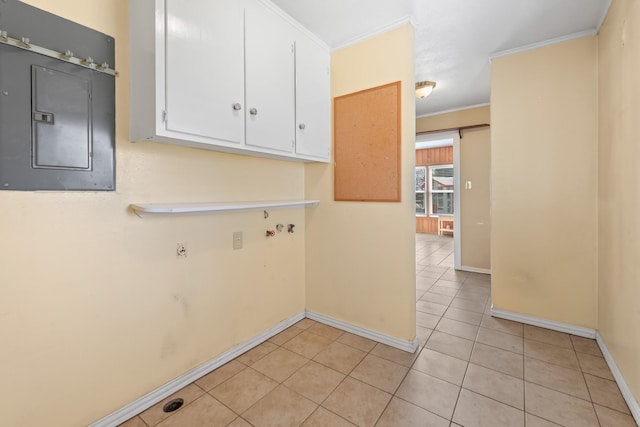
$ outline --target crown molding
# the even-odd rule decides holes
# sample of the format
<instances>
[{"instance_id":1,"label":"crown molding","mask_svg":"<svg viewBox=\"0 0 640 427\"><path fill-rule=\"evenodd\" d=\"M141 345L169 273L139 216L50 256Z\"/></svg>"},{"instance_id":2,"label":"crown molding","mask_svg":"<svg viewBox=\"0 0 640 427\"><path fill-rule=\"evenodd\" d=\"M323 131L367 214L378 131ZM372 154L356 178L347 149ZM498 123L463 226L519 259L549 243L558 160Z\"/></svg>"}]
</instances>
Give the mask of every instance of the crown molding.
<instances>
[{"instance_id":1,"label":"crown molding","mask_svg":"<svg viewBox=\"0 0 640 427\"><path fill-rule=\"evenodd\" d=\"M348 40L336 46L331 48L332 52L342 49L360 42L370 38L381 34L397 28L408 23L415 29L417 24L413 16L407 15L397 20L385 25L378 27L371 31L363 33Z\"/></svg>"},{"instance_id":2,"label":"crown molding","mask_svg":"<svg viewBox=\"0 0 640 427\"><path fill-rule=\"evenodd\" d=\"M490 106L490 103L480 103L482 104L478 104L460 107L431 113L425 114L418 116L416 116L416 119L430 117L444 114L456 112L465 110Z\"/></svg>"},{"instance_id":3,"label":"crown molding","mask_svg":"<svg viewBox=\"0 0 640 427\"><path fill-rule=\"evenodd\" d=\"M550 39L543 41L521 46L516 48L495 52L489 55L490 60L501 57L523 52L568 41L580 38L596 35L598 31L597 28L583 31L570 34L563 36Z\"/></svg>"}]
</instances>

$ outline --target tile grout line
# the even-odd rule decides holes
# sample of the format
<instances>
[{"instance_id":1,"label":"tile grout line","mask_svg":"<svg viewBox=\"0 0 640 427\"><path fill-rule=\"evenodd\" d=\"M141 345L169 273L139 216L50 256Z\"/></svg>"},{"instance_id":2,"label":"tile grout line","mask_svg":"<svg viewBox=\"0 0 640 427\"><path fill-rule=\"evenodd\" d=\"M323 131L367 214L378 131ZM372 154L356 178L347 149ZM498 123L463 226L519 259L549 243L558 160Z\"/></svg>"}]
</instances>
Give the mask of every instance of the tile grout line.
<instances>
[{"instance_id":1,"label":"tile grout line","mask_svg":"<svg viewBox=\"0 0 640 427\"><path fill-rule=\"evenodd\" d=\"M282 346L274 343L271 343L275 345L279 348L281 348L287 351L290 351L295 354L308 360L304 365L303 365L295 370L281 382L275 381L278 382L278 386L282 386L288 390L317 405L313 412L306 417L302 422L303 423L317 411L319 407L322 407L321 403L319 404L312 400L304 396L296 391L291 389L283 383L291 377L297 372L305 366L311 362L314 362L329 369L336 370L312 359L320 353L325 350L324 349L315 354L312 358L307 358L306 356L302 355L290 350L283 347L283 345L292 340L303 332L306 331L315 335L318 336L329 339L331 339L327 337L319 334L308 330L314 325L312 325L307 328L302 330L301 332L285 342ZM262 400L277 388L277 385L275 388L259 399L253 404L242 413L245 413L248 411ZM337 341L340 336L344 335L344 332L338 336L334 339L332 339L332 343ZM344 377L339 384L330 392L332 392L344 381ZM254 362L257 363L258 361L272 353L273 351ZM244 419L240 413L238 417ZM274 379L268 376L267 377L273 380ZM314 324L318 323L314 321ZM251 366L246 366L249 368ZM261 373L258 370L257 372ZM260 373L263 375L265 374ZM335 371L338 372L340 371Z\"/></svg>"},{"instance_id":2,"label":"tile grout line","mask_svg":"<svg viewBox=\"0 0 640 427\"><path fill-rule=\"evenodd\" d=\"M342 383L348 376L352 379L363 383L385 393L389 394L391 397L376 420L374 426L378 423L393 399L396 398L403 400L396 395L402 383L410 372L417 359L422 351L424 346L420 346L416 351L418 353L409 367L403 365L374 354L372 352L376 346L383 343L376 343L367 353L360 363L353 368L345 377L341 382ZM354 377L351 377L351 373L361 364L368 355L372 355L373 356L407 369L407 371L393 392L391 393L376 386L360 380ZM328 395L323 402L328 399ZM429 336L433 333L433 329ZM426 409L420 407L421 409L426 410ZM411 402L407 402L412 404Z\"/></svg>"},{"instance_id":3,"label":"tile grout line","mask_svg":"<svg viewBox=\"0 0 640 427\"><path fill-rule=\"evenodd\" d=\"M535 385L542 388L576 399L580 400L584 402L591 403L593 404L594 402L565 392L560 390L555 389L550 387L533 381L527 380L525 378L524 382L527 383L527 382ZM612 408L603 405L599 405L607 408L617 412L621 414L629 415ZM588 386L587 389L588 391ZM595 412L595 407L594 410Z\"/></svg>"},{"instance_id":4,"label":"tile grout line","mask_svg":"<svg viewBox=\"0 0 640 427\"><path fill-rule=\"evenodd\" d=\"M356 379L349 376L353 371L368 356L379 343L377 343L370 349L366 351L363 350L338 341L339 338L343 336L347 332L345 331L340 335L332 342L338 342L353 349L359 350L365 352L365 355L359 363L351 369L351 371L347 374L343 374L343 373L312 359L309 359L309 362L314 362L329 369L333 370L345 376L327 395L317 407L303 422L303 423L315 413L319 408L323 408L325 410L350 423L350 421L345 418L341 415L336 413L325 407L323 405L335 390L348 378ZM301 369L302 367L297 369L291 376ZM288 388L284 383L283 386ZM293 390L292 391L297 393L297 391ZM316 403L315 400L311 402ZM371 385L363 382L364 384Z\"/></svg>"},{"instance_id":5,"label":"tile grout line","mask_svg":"<svg viewBox=\"0 0 640 427\"><path fill-rule=\"evenodd\" d=\"M534 381L528 380L525 377L523 380L525 384L528 382L551 391L553 391L561 394L587 402L594 404L594 403L591 399L591 395L585 379L585 385L590 396L590 400L585 399L565 392L560 390L555 389L540 383ZM523 376L526 376L525 372L525 368L524 364L527 357L537 360L559 367L566 369L575 370L571 368L534 357L528 355L522 354L523 358ZM502 349L498 347L494 347L488 344L482 343L481 344L493 347L502 350L507 351L511 353L521 355L518 353L512 352L508 350ZM511 375L483 366L484 368L516 378ZM584 376L585 372L582 369L578 369L584 380ZM606 407L621 414L625 414L612 408ZM526 398L526 386L525 388L525 400ZM525 413L526 411L526 399L525 401ZM523 341L526 338L522 337ZM564 347L554 346L560 348ZM600 379L602 377L596 376ZM489 398L489 396L484 396ZM512 406L507 404L505 405ZM475 343L474 346L475 349ZM595 407L594 410L595 413Z\"/></svg>"},{"instance_id":6,"label":"tile grout line","mask_svg":"<svg viewBox=\"0 0 640 427\"><path fill-rule=\"evenodd\" d=\"M343 374L344 376L340 382L332 389L322 401L322 402L318 404L318 408L310 415L308 416L310 417L321 407L326 410L342 419L343 419L348 422L350 422L349 420L325 407L323 405L332 393L343 383L348 376L349 378L349 374ZM334 369L324 365L316 361L314 361L314 362L326 367L326 368L331 369L342 374L342 372L337 371ZM370 354L374 347L375 349L375 344L371 349L367 351L365 357ZM341 337L344 333L338 337L334 342L338 342L337 339ZM314 359L310 359L311 362ZM354 348L356 347L353 347L349 346L349 347ZM354 367L352 370L355 369Z\"/></svg>"},{"instance_id":7,"label":"tile grout line","mask_svg":"<svg viewBox=\"0 0 640 427\"><path fill-rule=\"evenodd\" d=\"M442 318L446 318L445 315L451 306L451 304L455 298L459 298L459 294L462 289L461 287L453 297L452 302L450 302L447 306L447 310L441 315L441 319L438 322L434 328L435 331L437 327L442 319ZM523 417L525 417L525 423L526 421L526 389L525 384L526 382L523 377L523 379L519 379L523 382L523 396L524 410L522 410L523 414ZM522 356L523 364L523 376L524 378L525 361L525 357L529 357L524 355L524 341L525 339L524 334L520 337L523 347L523 353L518 355ZM457 320L464 323L470 324L474 326L478 326L478 335L483 324L482 323L482 321L480 325L474 325L463 320L453 319L450 320ZM539 342L550 345L554 345L555 347L564 348L547 342L535 340L532 340ZM470 359L467 364L467 369L463 378L463 385L464 383L464 378L466 378L466 374L468 370L469 365L472 361ZM580 363L578 358L578 362L579 370L583 376L584 378L584 372L582 371L582 367ZM476 343L478 343L477 338L477 334L476 336L476 340L474 340L474 342L472 350L472 354L476 347ZM573 342L572 343L572 348L577 360L577 352L574 347ZM498 349L506 351L510 351L501 348L492 346L488 344L484 344ZM463 284L464 286L464 283L472 276L468 276L464 279ZM548 363L550 363L557 366L562 366L547 361L543 361L543 362ZM493 331L499 332L504 334L506 332L498 331L500 330L495 330ZM428 343L429 338L423 347L424 349ZM486 309L482 312L483 317L486 312ZM490 397L479 394L481 395L490 399L491 399ZM491 328L485 328L483 329L487 329L494 330ZM540 360L542 359L538 359L534 357L534 359ZM458 403L456 400L456 408ZM439 331L439 332L446 333L446 332ZM519 353L512 352L512 353L517 354ZM453 415L451 420L452 422L453 420ZM462 390L463 387L462 386L460 390ZM557 390L553 390L557 392L559 391ZM428 292L429 292L431 288L427 291ZM593 407L593 401L592 403L591 401L592 405ZM455 407L454 409L454 414L455 412ZM519 410L521 409L517 408L515 408ZM471 311L469 310L464 310L467 311ZM426 292L422 295L426 294ZM499 371L495 371L493 372L497 372ZM585 379L585 383L586 385L586 381ZM510 406L512 405L508 405L506 406ZM594 411L595 413L595 409L594 407ZM540 385L543 387L545 386ZM463 310L465 309L460 309ZM430 314L432 313L427 313ZM491 368L486 368L489 369ZM574 397L576 396L571 396ZM459 401L459 396L458 399Z\"/></svg>"},{"instance_id":8,"label":"tile grout line","mask_svg":"<svg viewBox=\"0 0 640 427\"><path fill-rule=\"evenodd\" d=\"M599 426L602 426L598 413L595 407L595 403L593 401L591 390L585 376L585 372L583 371L582 366L580 363L580 360L577 355L578 352L576 351L574 342L570 338L571 345L577 360L578 360L578 367L579 365L581 375L585 384L592 408L596 417Z\"/></svg>"},{"instance_id":9,"label":"tile grout line","mask_svg":"<svg viewBox=\"0 0 640 427\"><path fill-rule=\"evenodd\" d=\"M418 350L416 350L418 354L417 355L410 366L408 368L402 379L399 383L392 395L392 397L385 407L385 408L374 424L374 426L377 424L389 405L391 401L395 398L399 399L406 402L434 415L445 419L445 418L426 409L414 403L407 401L396 395L406 378L412 370L418 358L424 349L428 341L431 337L435 329L432 329L430 334L426 339L424 345L420 346Z\"/></svg>"},{"instance_id":10,"label":"tile grout line","mask_svg":"<svg viewBox=\"0 0 640 427\"><path fill-rule=\"evenodd\" d=\"M348 344L340 343L351 348L359 350L365 352L364 356L346 375L341 372L339 372L345 376L332 391L325 398L316 408L303 422L313 415L317 411L319 407L323 407L326 410L342 419L346 419L340 415L324 407L322 405L328 398L346 379L348 377L354 380L370 386L378 390L382 391L391 395L391 397L382 410L375 423L377 424L380 420L389 406L391 401L395 398L399 399L406 402L405 400L397 396L396 394L402 384L415 365L418 358L425 348L433 336L433 332L437 329L435 329L439 324L445 318L470 325L478 328L475 339L471 340L441 331L438 332L458 338L474 342L473 343L471 353L469 356L469 360L466 360L466 365L464 374L462 378L462 383L459 387L458 395L451 415L450 422L453 420L453 416L458 405L462 389L468 390L474 393L476 393L472 390L463 387L471 362L471 358L475 349L476 349L478 343L480 343L477 339L481 328L508 335L514 335L512 334L508 334L500 330L490 328L482 327L482 320L484 320L484 317L482 317L481 324L477 325L470 323L463 321L465 320L452 319L444 316L451 307L456 298L459 298L467 300L473 300L467 298L461 297L457 297L461 292L470 289L464 287L466 282L473 276L467 275L461 283L461 287L456 289L456 293L452 296L448 295L444 295L451 298L451 301L445 306L447 307L445 311L442 315L435 315L440 317L436 323L434 329L427 328L431 330L428 334L425 339L424 344L418 347L416 356L411 363L406 372L393 392L389 393L388 391L384 390L353 377L350 376L356 368L360 365L367 356L372 355L372 352L376 347L379 343L377 343L370 349L365 351L360 348L354 347ZM526 340L524 333L520 337L522 341L523 345L523 354L513 352L500 347L496 347L490 344L486 344L482 343L481 344L503 351L505 351L522 356L523 364L523 378L521 380L525 386L528 381L524 380L525 372L525 366L526 357L530 357L533 359L537 360L567 369L572 369L565 366L550 362L546 360L540 359L536 357L532 357L524 354L524 343ZM329 369L334 369L317 361L312 358L308 358L306 363L302 366L293 371L288 377L281 382L277 381L278 385L281 385L294 393L299 394L297 391L289 389L284 383L285 381L305 366L310 362L314 362L326 367ZM541 387L550 390L575 398L580 399L579 397L548 387L537 383L531 382L532 384L536 384ZM431 288L436 285L439 280L447 280L442 278L451 268L447 268L444 272L440 274L440 278L435 281L427 290L423 292L422 296L423 295L430 291ZM507 406L520 410L519 408L516 408L511 405L502 402L489 396L485 396L481 393L477 393L479 395ZM595 403L591 399L591 392L587 385L587 390L589 394L589 399L598 420L598 423L600 423L599 418L595 409ZM526 420L526 414L528 413L526 410L526 387L523 387L524 408L523 412ZM208 391L204 391L203 395L200 396L192 402L191 402L183 407L185 408L189 406L196 401L204 397L204 394L208 394L212 397L217 401L218 401L215 397L210 395ZM586 381L585 372L581 370L583 369L578 358L578 364L582 377L586 385ZM566 348L547 342L543 341L539 341L534 339L533 341L553 346L559 348ZM571 344L574 355L577 357L578 352L575 348L575 344L571 340ZM483 368L490 370L494 372L503 374L508 376L512 376L511 375L489 368L483 366ZM340 337L344 335L344 333L333 339L331 339L331 343L339 342ZM257 359L254 363L256 363L271 354L273 352L270 352ZM215 386L217 387L222 384L228 381L232 378L240 372L238 372L226 380ZM431 350L438 353L453 357L459 360L464 360L453 356L442 353L438 350ZM406 368L404 365L396 363L395 361L384 358L383 359L389 362L402 366ZM308 331L311 333L318 336L322 336L324 338L329 338L314 331ZM407 402L418 407L430 413L433 413L422 407L411 402ZM481 314L483 316L490 316L491 315L486 313L486 308ZM477 313L465 309L461 308L457 310L465 311L471 313ZM284 348L282 345L273 343L276 348ZM235 411L231 410L231 411L238 416L236 418L244 419L241 415L237 415ZM203 388L198 385L194 381L192 384L196 385L199 389L204 390ZM250 367L241 362L240 363L244 366L243 370ZM167 419L176 414L173 414L159 422L161 423ZM621 412L611 408L607 408L617 412ZM490 301L490 296L484 299ZM260 398L254 405L265 397ZM302 329L301 333L309 328L304 329L300 328ZM147 424L142 419L143 424L147 425ZM287 342L295 338L295 336L290 339ZM599 374L594 376L600 378ZM439 417L442 417L437 414L433 414ZM226 407L222 402L219 403ZM249 408L245 410L248 411L253 405ZM323 351L322 350L316 354L316 355ZM315 404L315 400L311 402ZM482 287L477 288L482 290ZM448 383L450 381L444 381ZM485 302L486 307L487 302ZM539 417L543 419L545 418Z\"/></svg>"},{"instance_id":11,"label":"tile grout line","mask_svg":"<svg viewBox=\"0 0 640 427\"><path fill-rule=\"evenodd\" d=\"M476 337L473 341L473 345L471 353L470 358L467 362L467 366L466 366L462 384L460 385L460 389L456 401L452 415L451 422L453 422L453 416L457 407L461 393L463 389L476 394L483 397L501 404L515 409L522 412L523 416L523 421L525 421L526 415L524 396L523 397L523 409L518 408L514 406L496 399L490 396L487 396L464 387L464 380L466 377L469 367L471 363L471 357L475 348L477 343L489 346L500 350L509 351L510 353L517 354L523 357L523 378L524 376L524 354L515 353L504 349L479 342L477 338L480 332L481 325L471 325L474 326L478 326L478 332L476 333ZM521 381L523 382L523 395L524 393L524 380L496 370L482 366L484 368L492 371L498 373L503 374ZM517 336L522 339L524 345L524 333L523 336ZM469 277L468 275L464 280L466 281ZM458 293L455 294L454 299L457 297ZM458 321L462 323L467 323L459 320ZM467 338L459 337L458 338L466 339ZM453 320L458 320L456 319L450 319ZM491 330L490 328L485 328ZM512 335L508 334L504 333L507 335ZM484 311L482 314L484 315Z\"/></svg>"},{"instance_id":12,"label":"tile grout line","mask_svg":"<svg viewBox=\"0 0 640 427\"><path fill-rule=\"evenodd\" d=\"M586 380L585 374L588 374L584 371L583 371L578 359L579 371L584 381L587 392L589 396L589 400L567 393L566 392L549 387L543 384L525 379L525 384L528 382L536 385L542 388L559 393L572 398L578 399L582 401L590 403L594 411L597 420L599 425L601 426L600 418L595 408L595 403L591 395L591 391ZM525 359L527 357L557 366L562 368L569 369L573 370L573 369L534 357L525 355ZM613 408L607 406L601 405L622 415L629 415L625 413ZM585 354L587 353L578 352L575 348L573 341L571 339L572 348L577 359L577 353ZM594 374L595 377L610 381L606 378L603 378ZM557 346L553 346L560 348L565 348L563 347ZM546 344L553 345L553 344L542 342ZM535 341L540 342L542 341L532 340Z\"/></svg>"},{"instance_id":13,"label":"tile grout line","mask_svg":"<svg viewBox=\"0 0 640 427\"><path fill-rule=\"evenodd\" d=\"M457 320L464 323L470 324L478 327L478 331L476 335L476 339L473 340L473 344L472 351L470 355L469 361L467 361L467 366L463 378L463 382L459 392L458 398L454 407L454 410L451 418L451 422L453 422L453 414L455 414L455 410L458 404L460 394L464 384L464 380L467 374L469 366L471 363L471 358L478 342L477 337L480 332L480 328L482 327L482 320L480 325L476 325L456 319L451 320ZM525 388L524 386L525 382L524 378L522 379L517 379L523 382L523 405L524 409L520 411L522 411L523 415L523 421L526 422L526 402L524 394L525 392ZM441 319L438 322L434 328L434 331L442 319L448 310L455 299L455 298L459 298L459 294L462 289L461 287L455 295L454 295L452 300L447 306L447 311L441 315ZM520 338L522 341L523 349L523 353L518 355L522 356L523 364L523 377L524 377L524 333ZM465 283L471 276L471 275L467 275L462 283L463 287ZM480 394L482 396L498 402L505 404L497 400L484 395ZM501 348L488 345L491 347L496 348L500 350L509 351ZM486 309L482 313L483 317L485 315ZM428 342L428 339L424 346L425 349ZM494 330L492 328L483 328L487 329ZM499 372L492 369L491 370L495 372ZM505 332L499 331L495 331L503 333ZM519 353L512 352L511 353L517 354ZM514 409L520 410L518 407ZM464 311L470 311L469 309ZM510 405L506 406L514 407ZM422 294L424 295L426 292ZM485 303L486 306L486 300Z\"/></svg>"},{"instance_id":14,"label":"tile grout line","mask_svg":"<svg viewBox=\"0 0 640 427\"><path fill-rule=\"evenodd\" d=\"M453 422L453 419L458 405L463 388L464 382L465 379L468 371L469 365L471 362L471 356L475 347L477 340L477 336L479 332L479 328L473 341L474 342L471 353L469 357L469 360L465 369L465 373L464 373L456 401L453 408L450 421Z\"/></svg>"},{"instance_id":15,"label":"tile grout line","mask_svg":"<svg viewBox=\"0 0 640 427\"><path fill-rule=\"evenodd\" d=\"M506 373L502 372L474 363L470 359L467 363L467 368L464 375L463 379L463 383L460 388L476 394L485 398L517 410L526 413L526 409L521 409L508 403L503 402L493 397L485 395L481 393L471 389L464 387L464 379L466 378L467 372L469 369L469 365L473 364L480 367L491 371L500 374L510 377L523 382L523 392L524 390L524 386L525 380L521 378L515 377ZM536 384L541 386L550 390L557 391L557 390L550 389L539 384ZM474 341L474 349L477 342L478 341ZM437 376L433 378L438 378ZM448 382L450 381L442 380ZM457 384L449 383L455 385ZM524 407L524 400L523 405ZM438 350L433 350L436 351ZM463 359L458 359L461 360ZM576 396L571 396L574 397ZM457 406L457 401L456 404Z\"/></svg>"},{"instance_id":16,"label":"tile grout line","mask_svg":"<svg viewBox=\"0 0 640 427\"><path fill-rule=\"evenodd\" d=\"M243 415L238 413L223 402L215 397L211 393L214 389L228 382L234 378L239 374L247 369L251 369L257 373L277 382L277 381L270 377L258 371L251 367L254 364L258 362L266 357L275 351L279 348L282 348L282 346L274 343L269 340L267 340L269 343L277 347L277 348L263 355L257 359L250 365L248 365L238 360L242 355L237 357L238 358L233 359L244 366L244 368L225 380L215 386L210 390L204 392L228 409L233 413L237 415L236 419L239 418L253 426L254 425L241 416ZM243 413L249 411L252 407L277 388L277 386L259 399L247 408ZM290 339L292 339L303 332L300 332ZM194 380L193 384L199 387ZM278 382L278 385L283 385L282 383ZM304 331L307 330L300 328ZM264 342L260 344L261 346ZM289 351L291 350L285 349Z\"/></svg>"}]
</instances>

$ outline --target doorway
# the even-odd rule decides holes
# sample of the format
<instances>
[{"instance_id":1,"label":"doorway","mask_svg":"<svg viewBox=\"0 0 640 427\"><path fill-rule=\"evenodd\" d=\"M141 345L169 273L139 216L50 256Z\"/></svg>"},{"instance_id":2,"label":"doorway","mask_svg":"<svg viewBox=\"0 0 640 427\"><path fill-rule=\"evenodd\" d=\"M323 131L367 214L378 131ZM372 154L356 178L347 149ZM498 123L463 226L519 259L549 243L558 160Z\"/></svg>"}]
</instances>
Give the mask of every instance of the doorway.
<instances>
[{"instance_id":1,"label":"doorway","mask_svg":"<svg viewBox=\"0 0 640 427\"><path fill-rule=\"evenodd\" d=\"M457 131L444 133L416 136L416 234L417 250L422 252L423 257L422 261L434 265L440 265L459 270L461 266L460 247L461 224L460 217L460 139Z\"/></svg>"}]
</instances>

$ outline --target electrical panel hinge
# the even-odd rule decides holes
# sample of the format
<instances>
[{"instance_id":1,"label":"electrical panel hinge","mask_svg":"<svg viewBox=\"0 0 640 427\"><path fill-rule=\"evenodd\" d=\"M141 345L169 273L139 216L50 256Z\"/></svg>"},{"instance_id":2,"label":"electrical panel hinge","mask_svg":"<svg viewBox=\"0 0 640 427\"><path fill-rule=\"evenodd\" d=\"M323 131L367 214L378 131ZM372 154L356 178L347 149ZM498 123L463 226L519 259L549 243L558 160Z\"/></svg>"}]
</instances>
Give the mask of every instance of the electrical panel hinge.
<instances>
[{"instance_id":1,"label":"electrical panel hinge","mask_svg":"<svg viewBox=\"0 0 640 427\"><path fill-rule=\"evenodd\" d=\"M162 110L162 120L165 124L167 121L167 112L166 110Z\"/></svg>"}]
</instances>

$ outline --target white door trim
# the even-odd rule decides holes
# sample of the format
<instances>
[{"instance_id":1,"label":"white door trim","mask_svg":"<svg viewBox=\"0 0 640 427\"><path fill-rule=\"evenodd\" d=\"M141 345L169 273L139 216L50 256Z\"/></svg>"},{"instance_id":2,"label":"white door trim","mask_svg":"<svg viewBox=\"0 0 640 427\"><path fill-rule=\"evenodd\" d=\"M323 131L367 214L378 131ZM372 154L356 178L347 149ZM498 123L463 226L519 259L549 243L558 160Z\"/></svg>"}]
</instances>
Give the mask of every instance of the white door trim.
<instances>
[{"instance_id":1,"label":"white door trim","mask_svg":"<svg viewBox=\"0 0 640 427\"><path fill-rule=\"evenodd\" d=\"M457 132L453 132L451 136L453 139L453 153L454 175L454 255L454 268L457 270L461 270L461 190L460 167L460 158L461 154L460 143L460 134Z\"/></svg>"},{"instance_id":2,"label":"white door trim","mask_svg":"<svg viewBox=\"0 0 640 427\"><path fill-rule=\"evenodd\" d=\"M460 211L461 189L460 185L461 181L460 176L460 135L458 131L447 131L430 134L426 134L418 135L416 139L416 149L433 148L453 145L454 188L454 267L457 271L462 269L461 260L461 228ZM452 144L446 143L446 140L452 140Z\"/></svg>"}]
</instances>

